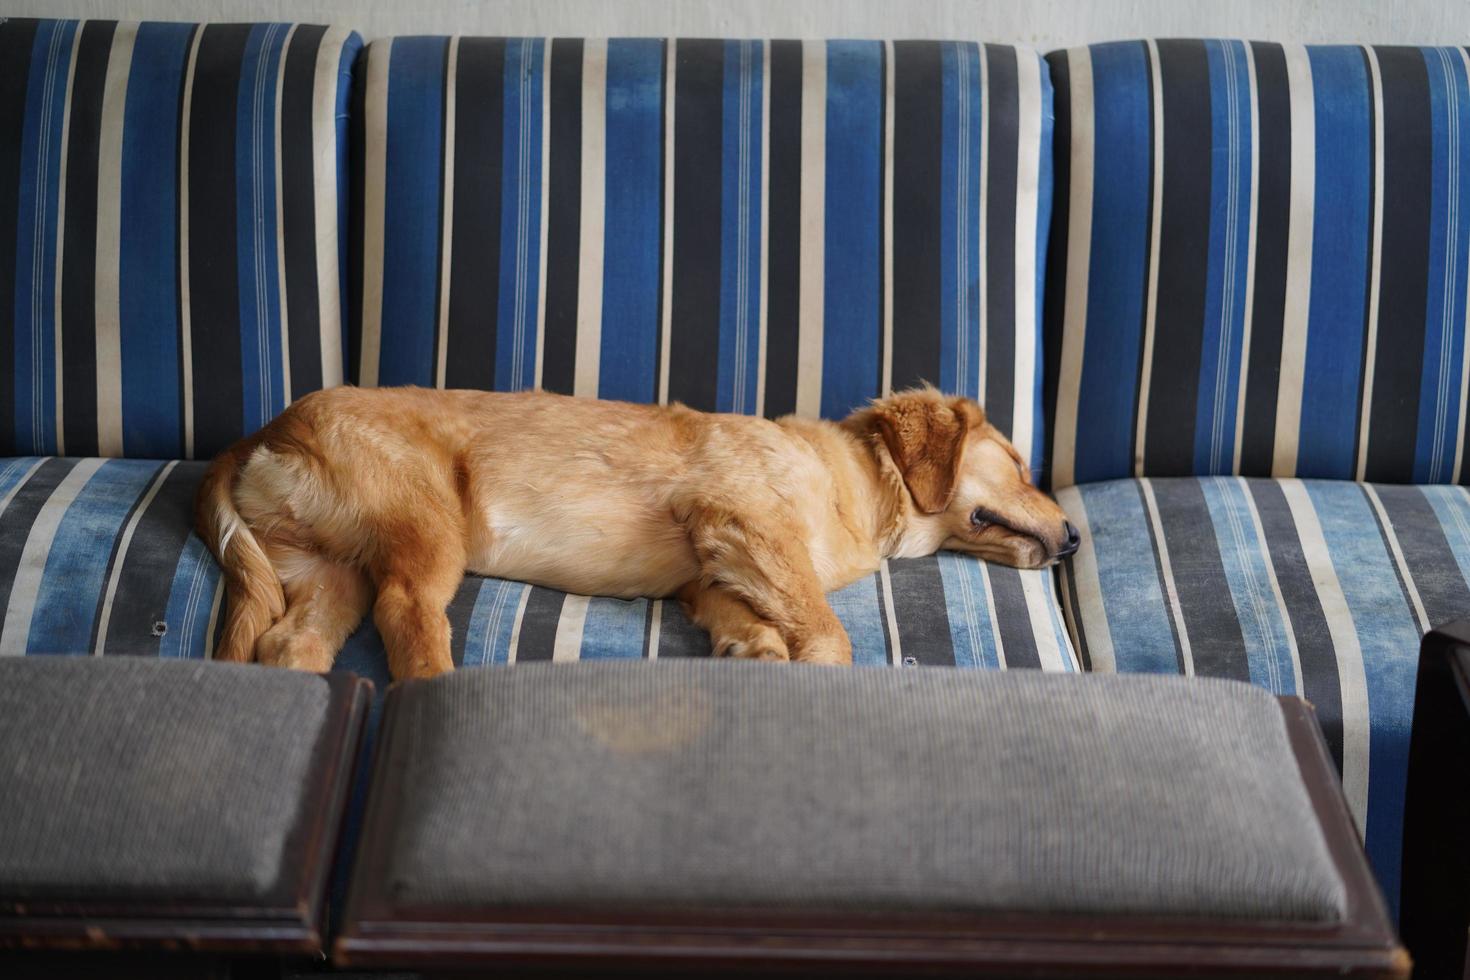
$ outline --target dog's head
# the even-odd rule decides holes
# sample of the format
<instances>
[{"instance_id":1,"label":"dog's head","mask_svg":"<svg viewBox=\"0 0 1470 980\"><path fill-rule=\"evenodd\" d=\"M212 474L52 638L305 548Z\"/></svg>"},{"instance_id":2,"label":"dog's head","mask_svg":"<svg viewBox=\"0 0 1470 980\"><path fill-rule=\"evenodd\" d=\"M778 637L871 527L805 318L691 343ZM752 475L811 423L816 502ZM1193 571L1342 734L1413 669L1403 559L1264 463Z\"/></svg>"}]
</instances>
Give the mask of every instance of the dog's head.
<instances>
[{"instance_id":1,"label":"dog's head","mask_svg":"<svg viewBox=\"0 0 1470 980\"><path fill-rule=\"evenodd\" d=\"M982 407L969 398L945 396L931 387L893 394L852 415L846 423L849 429L867 438L876 455L886 453L901 478L911 507L899 551L903 555L920 555L943 549L968 552L998 563L1025 568L1046 567L1077 551L1080 537L1059 506L1032 484L1029 468L1008 439L986 420Z\"/></svg>"}]
</instances>

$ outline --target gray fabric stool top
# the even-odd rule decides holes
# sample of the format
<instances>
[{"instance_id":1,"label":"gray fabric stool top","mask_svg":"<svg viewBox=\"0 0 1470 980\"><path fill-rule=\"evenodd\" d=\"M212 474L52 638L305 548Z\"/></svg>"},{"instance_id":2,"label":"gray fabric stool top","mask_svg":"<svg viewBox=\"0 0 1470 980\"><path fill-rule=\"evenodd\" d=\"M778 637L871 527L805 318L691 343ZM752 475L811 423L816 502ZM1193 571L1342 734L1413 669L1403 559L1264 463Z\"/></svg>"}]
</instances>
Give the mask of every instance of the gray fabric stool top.
<instances>
[{"instance_id":1,"label":"gray fabric stool top","mask_svg":"<svg viewBox=\"0 0 1470 980\"><path fill-rule=\"evenodd\" d=\"M96 894L138 899L256 900L274 889L282 875L298 871L283 866L283 854L311 788L313 755L323 735L330 697L328 682L320 676L247 666L130 658L34 657L0 660L0 897L65 898Z\"/></svg>"},{"instance_id":2,"label":"gray fabric stool top","mask_svg":"<svg viewBox=\"0 0 1470 980\"><path fill-rule=\"evenodd\" d=\"M1228 681L915 669L897 673L722 662L523 665L472 670L402 687L393 696L375 790L392 798L370 809L368 834L384 840L383 889L399 907L676 907L1000 911L1336 921L1346 914L1345 891L1306 793L1277 700L1264 690Z\"/></svg>"}]
</instances>

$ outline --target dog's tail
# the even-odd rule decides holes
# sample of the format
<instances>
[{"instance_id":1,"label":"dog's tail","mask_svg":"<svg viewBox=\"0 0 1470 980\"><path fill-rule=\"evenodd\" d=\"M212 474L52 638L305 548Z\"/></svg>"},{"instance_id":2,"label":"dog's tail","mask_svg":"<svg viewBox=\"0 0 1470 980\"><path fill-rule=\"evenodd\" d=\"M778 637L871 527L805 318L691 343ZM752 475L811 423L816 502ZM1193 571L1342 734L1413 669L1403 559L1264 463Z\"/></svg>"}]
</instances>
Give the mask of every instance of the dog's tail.
<instances>
[{"instance_id":1,"label":"dog's tail","mask_svg":"<svg viewBox=\"0 0 1470 980\"><path fill-rule=\"evenodd\" d=\"M236 508L232 493L237 476L255 448L256 439L245 439L228 448L210 466L198 491L195 516L197 530L223 569L226 587L227 613L224 631L214 655L215 660L245 662L253 660L256 640L285 613L285 599L282 584L267 555Z\"/></svg>"}]
</instances>

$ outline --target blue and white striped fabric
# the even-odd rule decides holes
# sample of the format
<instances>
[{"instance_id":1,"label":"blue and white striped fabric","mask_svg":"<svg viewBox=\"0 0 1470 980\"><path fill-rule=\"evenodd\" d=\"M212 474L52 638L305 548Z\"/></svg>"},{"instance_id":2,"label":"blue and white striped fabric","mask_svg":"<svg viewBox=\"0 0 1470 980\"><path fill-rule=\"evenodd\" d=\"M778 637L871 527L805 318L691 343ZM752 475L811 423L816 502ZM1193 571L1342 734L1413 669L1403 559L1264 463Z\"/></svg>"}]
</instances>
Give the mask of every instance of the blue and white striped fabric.
<instances>
[{"instance_id":1,"label":"blue and white striped fabric","mask_svg":"<svg viewBox=\"0 0 1470 980\"><path fill-rule=\"evenodd\" d=\"M221 573L192 529L193 500L206 463L22 457L0 462L0 654L71 654L209 657L221 625ZM990 668L1023 667L1068 671L1077 669L1048 572L1022 572L954 554L888 563L881 571L831 596L832 604L851 635L858 664L902 664L908 662ZM469 577L449 606L455 662L463 666L541 660L709 656L708 637L685 618L677 602L578 597L515 582ZM374 627L366 624L350 641L337 666L388 683L385 656Z\"/></svg>"},{"instance_id":2,"label":"blue and white striped fabric","mask_svg":"<svg viewBox=\"0 0 1470 980\"><path fill-rule=\"evenodd\" d=\"M1470 256L1470 141L1461 136L1470 120L1470 55L1462 48L1313 46L1231 41L1172 40L1107 43L1048 55L1057 94L1057 209L1047 288L1047 380L1052 419L1052 484L1058 487L1120 477L1224 474L1424 483L1465 483L1470 359L1466 333Z\"/></svg>"},{"instance_id":3,"label":"blue and white striped fabric","mask_svg":"<svg viewBox=\"0 0 1470 980\"><path fill-rule=\"evenodd\" d=\"M537 387L581 395L757 414L840 417L875 395L924 380L980 399L1024 453L1040 462L1039 290L1050 210L1051 90L1044 62L1033 52L1006 46L918 42L519 39L402 37L374 42L365 52L354 103L355 153L351 372L362 385L413 384L507 390Z\"/></svg>"},{"instance_id":4,"label":"blue and white striped fabric","mask_svg":"<svg viewBox=\"0 0 1470 980\"><path fill-rule=\"evenodd\" d=\"M268 421L297 395L342 381L341 232L345 228L346 104L359 37L344 30L289 24L209 25L0 19L0 453L149 458L207 457Z\"/></svg>"},{"instance_id":5,"label":"blue and white striped fabric","mask_svg":"<svg viewBox=\"0 0 1470 980\"><path fill-rule=\"evenodd\" d=\"M1301 695L1314 703L1379 879L1392 903L1397 901L1406 764L1420 637L1431 626L1470 616L1470 491L1458 486L1375 485L1341 481L1212 477L1108 481L1063 489L1057 497L1083 535L1083 546L1061 575L1062 600L1083 666L1092 671L1185 673L1247 680L1283 694Z\"/></svg>"}]
</instances>

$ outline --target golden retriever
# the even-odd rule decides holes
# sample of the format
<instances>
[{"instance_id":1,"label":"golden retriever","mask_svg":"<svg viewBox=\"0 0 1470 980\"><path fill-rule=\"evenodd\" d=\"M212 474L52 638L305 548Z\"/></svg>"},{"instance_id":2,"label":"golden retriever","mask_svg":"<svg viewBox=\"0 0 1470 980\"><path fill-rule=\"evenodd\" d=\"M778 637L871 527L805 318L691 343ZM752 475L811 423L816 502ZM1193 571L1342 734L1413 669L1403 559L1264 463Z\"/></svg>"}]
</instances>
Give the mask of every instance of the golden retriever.
<instances>
[{"instance_id":1,"label":"golden retriever","mask_svg":"<svg viewBox=\"0 0 1470 980\"><path fill-rule=\"evenodd\" d=\"M588 595L678 597L711 639L716 655L835 664L851 663L851 643L824 595L874 571L884 558L922 556L949 548L1019 567L1044 567L1077 550L1078 536L1057 505L1032 485L1027 465L974 401L922 387L880 399L838 423L789 417L773 421L755 417L569 397L555 394L339 387L305 396L263 429L220 454L201 484L196 507L197 528L225 571L228 617L216 658L324 671L371 606L395 679L432 676L452 669L447 606L466 571Z\"/></svg>"}]
</instances>

